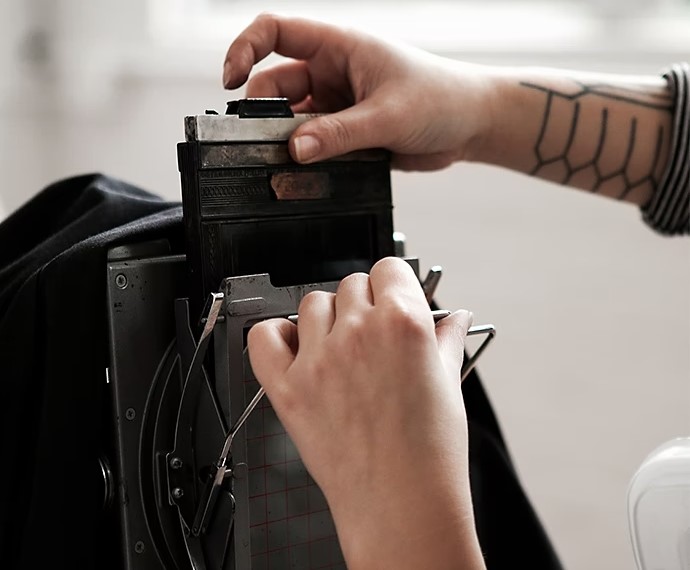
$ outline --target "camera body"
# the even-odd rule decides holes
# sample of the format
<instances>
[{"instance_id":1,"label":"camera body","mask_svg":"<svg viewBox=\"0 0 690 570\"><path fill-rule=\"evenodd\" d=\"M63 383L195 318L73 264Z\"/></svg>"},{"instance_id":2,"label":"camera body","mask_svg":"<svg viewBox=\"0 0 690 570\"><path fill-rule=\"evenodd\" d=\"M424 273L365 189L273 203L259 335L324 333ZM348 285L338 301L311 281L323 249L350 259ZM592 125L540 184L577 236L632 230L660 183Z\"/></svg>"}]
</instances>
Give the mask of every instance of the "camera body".
<instances>
[{"instance_id":1,"label":"camera body","mask_svg":"<svg viewBox=\"0 0 690 570\"><path fill-rule=\"evenodd\" d=\"M313 165L298 165L290 158L287 147L288 134L311 116L293 116L287 101L271 99L231 102L226 115L210 113L185 119L186 141L177 146L182 186L186 255L171 252L165 241L126 245L110 250L107 267L110 346L109 379L113 393L114 465L103 462L104 502L115 502L121 536L123 567L130 570L177 569L212 570L345 568L327 502L308 473L266 397L262 399L231 439L229 434L259 390L245 351L247 329L260 320L296 314L301 299L312 290L335 291L339 279L355 271L368 271L379 258L395 254L388 154L382 150L366 150ZM204 309L212 295L211 315Z\"/></svg>"}]
</instances>

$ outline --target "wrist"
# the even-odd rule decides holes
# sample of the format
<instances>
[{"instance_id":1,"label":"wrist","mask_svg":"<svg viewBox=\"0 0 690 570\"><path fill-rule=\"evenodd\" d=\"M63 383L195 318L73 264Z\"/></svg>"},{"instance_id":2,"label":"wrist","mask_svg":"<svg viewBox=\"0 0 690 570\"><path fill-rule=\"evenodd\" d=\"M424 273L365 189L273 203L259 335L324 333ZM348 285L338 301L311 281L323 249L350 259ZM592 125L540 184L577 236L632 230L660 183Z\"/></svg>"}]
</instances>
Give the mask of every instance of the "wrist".
<instances>
[{"instance_id":1,"label":"wrist","mask_svg":"<svg viewBox=\"0 0 690 570\"><path fill-rule=\"evenodd\" d=\"M370 500L360 495L356 505L349 501L342 509L334 508L333 513L341 545L349 570L388 568L400 570L424 568L433 568L437 570L476 570L485 568L476 533L468 485L456 484L452 491L442 492L425 481L423 486L415 485L410 493L389 493L384 489Z\"/></svg>"},{"instance_id":2,"label":"wrist","mask_svg":"<svg viewBox=\"0 0 690 570\"><path fill-rule=\"evenodd\" d=\"M424 526L424 522L413 519L409 522L416 525L419 530L417 534L412 535L405 533L402 539L399 527L389 521L383 522L375 532L361 532L356 536L350 536L345 542L340 539L348 570L367 570L395 568L397 570L417 570L421 568L432 568L436 570L485 570L484 562L475 529L464 525L445 524L437 527Z\"/></svg>"},{"instance_id":3,"label":"wrist","mask_svg":"<svg viewBox=\"0 0 690 570\"><path fill-rule=\"evenodd\" d=\"M521 99L517 89L519 82L513 75L500 68L487 68L484 78L482 95L485 118L482 124L484 129L477 138L472 152L468 159L474 161L518 170L522 170L520 159L516 154L516 150L520 145L515 143L521 138L521 130L527 128L525 113L529 112L526 102Z\"/></svg>"},{"instance_id":4,"label":"wrist","mask_svg":"<svg viewBox=\"0 0 690 570\"><path fill-rule=\"evenodd\" d=\"M456 92L467 94L457 98L457 107L453 110L455 115L466 124L461 126L461 130L470 121L472 128L469 133L463 133L464 138L459 145L460 152L458 159L464 161L497 164L497 159L501 152L501 122L507 95L505 82L495 68L487 66L460 64Z\"/></svg>"}]
</instances>

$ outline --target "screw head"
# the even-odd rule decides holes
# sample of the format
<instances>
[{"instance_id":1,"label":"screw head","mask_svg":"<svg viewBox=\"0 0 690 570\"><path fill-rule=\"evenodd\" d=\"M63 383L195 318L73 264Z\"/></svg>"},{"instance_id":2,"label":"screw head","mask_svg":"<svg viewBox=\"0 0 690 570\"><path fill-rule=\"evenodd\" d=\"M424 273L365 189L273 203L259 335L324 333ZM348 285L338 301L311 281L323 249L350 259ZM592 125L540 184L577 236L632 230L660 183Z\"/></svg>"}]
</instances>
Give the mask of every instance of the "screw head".
<instances>
[{"instance_id":1,"label":"screw head","mask_svg":"<svg viewBox=\"0 0 690 570\"><path fill-rule=\"evenodd\" d=\"M248 473L248 465L245 463L239 463L234 466L232 473L233 477L240 480L246 478Z\"/></svg>"},{"instance_id":2,"label":"screw head","mask_svg":"<svg viewBox=\"0 0 690 570\"><path fill-rule=\"evenodd\" d=\"M128 282L126 277L124 274L120 273L115 278L115 282L117 287L121 289L122 289L126 288Z\"/></svg>"},{"instance_id":3,"label":"screw head","mask_svg":"<svg viewBox=\"0 0 690 570\"><path fill-rule=\"evenodd\" d=\"M170 467L174 470L179 470L183 465L183 461L178 457L174 457L170 459Z\"/></svg>"},{"instance_id":4,"label":"screw head","mask_svg":"<svg viewBox=\"0 0 690 570\"><path fill-rule=\"evenodd\" d=\"M136 411L132 408L128 408L125 413L125 416L127 420L131 421L135 419L136 415Z\"/></svg>"},{"instance_id":5,"label":"screw head","mask_svg":"<svg viewBox=\"0 0 690 570\"><path fill-rule=\"evenodd\" d=\"M145 545L143 541L137 541L135 544L134 549L137 554L139 554L143 553L145 549Z\"/></svg>"},{"instance_id":6,"label":"screw head","mask_svg":"<svg viewBox=\"0 0 690 570\"><path fill-rule=\"evenodd\" d=\"M181 499L184 495L184 490L178 487L173 489L172 494L173 498L177 500Z\"/></svg>"}]
</instances>

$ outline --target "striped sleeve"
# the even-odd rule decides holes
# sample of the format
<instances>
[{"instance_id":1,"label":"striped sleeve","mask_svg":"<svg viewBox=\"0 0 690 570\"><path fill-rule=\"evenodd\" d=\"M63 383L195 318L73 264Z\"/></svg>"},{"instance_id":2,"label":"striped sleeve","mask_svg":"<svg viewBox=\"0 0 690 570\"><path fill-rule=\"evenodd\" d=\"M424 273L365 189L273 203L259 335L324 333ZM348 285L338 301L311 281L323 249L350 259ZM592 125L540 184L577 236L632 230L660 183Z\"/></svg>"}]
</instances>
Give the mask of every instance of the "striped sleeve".
<instances>
[{"instance_id":1,"label":"striped sleeve","mask_svg":"<svg viewBox=\"0 0 690 570\"><path fill-rule=\"evenodd\" d=\"M690 66L687 62L672 65L664 75L669 84L674 102L673 130L668 165L650 202L642 208L643 219L652 228L662 234L667 235L690 234Z\"/></svg>"}]
</instances>

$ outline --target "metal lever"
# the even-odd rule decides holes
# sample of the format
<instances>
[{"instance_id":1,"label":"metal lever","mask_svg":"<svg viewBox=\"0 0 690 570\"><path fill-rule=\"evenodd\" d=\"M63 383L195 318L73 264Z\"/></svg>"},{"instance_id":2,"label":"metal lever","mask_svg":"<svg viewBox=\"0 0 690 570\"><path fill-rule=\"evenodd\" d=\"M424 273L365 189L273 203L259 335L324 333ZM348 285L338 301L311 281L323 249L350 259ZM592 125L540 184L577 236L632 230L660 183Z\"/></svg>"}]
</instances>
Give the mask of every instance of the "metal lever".
<instances>
[{"instance_id":1,"label":"metal lever","mask_svg":"<svg viewBox=\"0 0 690 570\"><path fill-rule=\"evenodd\" d=\"M493 324L488 324L486 325L479 325L471 327L468 330L467 336L486 334L487 336L473 355L463 362L463 366L461 368L461 381L464 381L466 378L475 367L481 355L496 335L496 330Z\"/></svg>"},{"instance_id":2,"label":"metal lever","mask_svg":"<svg viewBox=\"0 0 690 570\"><path fill-rule=\"evenodd\" d=\"M427 302L431 303L436 290L442 276L442 266L436 265L430 268L422 284L422 288Z\"/></svg>"},{"instance_id":3,"label":"metal lever","mask_svg":"<svg viewBox=\"0 0 690 570\"><path fill-rule=\"evenodd\" d=\"M212 293L210 298L211 304L208 315L204 322L204 328L193 355L184 383L177 416L173 451L165 458L168 463L177 455L177 451L180 440L189 437L189 430L180 430L181 420L185 414L185 396L194 392L200 383L196 380L201 376L203 363L210 341L211 335L217 321L222 318L220 314L224 299L224 293ZM194 570L206 570L206 565L201 544L187 533L188 525L183 514L183 510L178 503L178 511L184 544L190 561ZM171 503L177 503L171 492Z\"/></svg>"},{"instance_id":4,"label":"metal lever","mask_svg":"<svg viewBox=\"0 0 690 570\"><path fill-rule=\"evenodd\" d=\"M228 468L227 461L232 445L234 438L264 395L265 393L264 388L260 387L258 391L237 420L230 430L225 440L222 451L214 466L215 472L212 478L206 484L202 498L195 515L192 527L192 534L197 535L204 532L208 526L213 508L217 500L220 489L226 475L233 473Z\"/></svg>"},{"instance_id":5,"label":"metal lever","mask_svg":"<svg viewBox=\"0 0 690 570\"><path fill-rule=\"evenodd\" d=\"M211 305L208 316L204 321L204 328L193 356L191 364L184 383L185 389L190 383L190 379L194 379L200 374L206 352L210 341L210 337L217 321L221 317L220 312L224 298L224 293L212 293L210 298L211 300Z\"/></svg>"}]
</instances>

